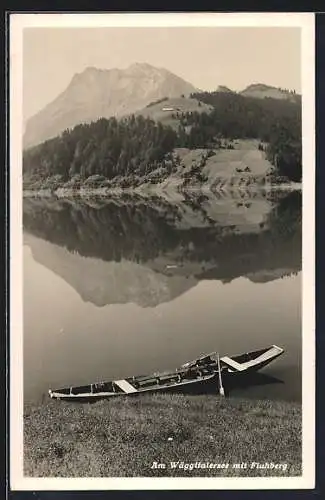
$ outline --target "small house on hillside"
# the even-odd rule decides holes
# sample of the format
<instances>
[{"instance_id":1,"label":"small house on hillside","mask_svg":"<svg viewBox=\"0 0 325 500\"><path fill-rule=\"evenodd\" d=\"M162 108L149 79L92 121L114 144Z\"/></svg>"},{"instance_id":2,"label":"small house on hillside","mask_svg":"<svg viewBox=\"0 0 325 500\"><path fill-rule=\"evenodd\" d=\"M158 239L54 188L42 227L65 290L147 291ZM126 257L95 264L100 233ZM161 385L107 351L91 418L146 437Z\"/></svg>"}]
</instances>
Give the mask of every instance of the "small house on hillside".
<instances>
[{"instance_id":1,"label":"small house on hillside","mask_svg":"<svg viewBox=\"0 0 325 500\"><path fill-rule=\"evenodd\" d=\"M173 111L176 110L172 107L163 107L162 110L162 111L166 112L169 111Z\"/></svg>"}]
</instances>

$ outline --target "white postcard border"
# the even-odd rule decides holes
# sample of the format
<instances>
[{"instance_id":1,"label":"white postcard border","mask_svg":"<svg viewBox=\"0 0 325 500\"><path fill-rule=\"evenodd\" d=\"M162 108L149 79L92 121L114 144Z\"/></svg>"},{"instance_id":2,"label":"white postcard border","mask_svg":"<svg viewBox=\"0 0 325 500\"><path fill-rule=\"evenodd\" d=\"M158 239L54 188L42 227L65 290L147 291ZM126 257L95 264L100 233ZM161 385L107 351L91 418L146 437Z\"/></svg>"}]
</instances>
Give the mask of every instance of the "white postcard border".
<instances>
[{"instance_id":1,"label":"white postcard border","mask_svg":"<svg viewBox=\"0 0 325 500\"><path fill-rule=\"evenodd\" d=\"M10 117L10 314L10 485L12 490L106 490L191 489L195 490L244 489L312 489L315 483L315 295L314 289L315 277L315 217L314 213L315 201L314 187L315 183L315 94L314 13L258 13L120 14L80 14L10 14L10 66L9 71ZM240 26L255 27L301 27L303 142L303 288L302 296L303 364L302 368L303 380L302 396L303 404L303 472L302 477L266 478L78 478L38 478L24 477L23 472L23 312L22 225L22 115L22 70L23 29L29 27L59 27L179 27L183 26L230 27Z\"/></svg>"}]
</instances>

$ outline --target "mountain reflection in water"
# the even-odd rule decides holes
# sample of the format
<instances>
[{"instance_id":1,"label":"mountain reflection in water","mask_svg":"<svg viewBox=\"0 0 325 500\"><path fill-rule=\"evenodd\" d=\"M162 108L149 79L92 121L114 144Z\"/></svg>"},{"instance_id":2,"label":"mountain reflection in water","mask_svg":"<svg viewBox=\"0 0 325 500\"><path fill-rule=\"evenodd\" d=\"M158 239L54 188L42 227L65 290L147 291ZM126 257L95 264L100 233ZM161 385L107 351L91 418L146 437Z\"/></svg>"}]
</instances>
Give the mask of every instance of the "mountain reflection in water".
<instances>
[{"instance_id":1,"label":"mountain reflection in water","mask_svg":"<svg viewBox=\"0 0 325 500\"><path fill-rule=\"evenodd\" d=\"M300 304L296 290L300 291L301 252L301 192L287 194L279 193L266 197L259 193L233 197L210 195L178 195L173 198L153 196L124 196L101 199L24 199L25 291L25 338L30 339L25 349L25 389L31 396L46 389L46 383L70 384L96 381L101 374L105 378L133 375L144 371L172 367L205 351L223 349L232 354L277 343L292 347L284 362L276 364L291 383L290 394L282 388L282 397L300 399ZM65 336L47 342L47 334L36 322L39 314L34 310L40 301L47 301L43 307L64 312ZM37 369L32 367L36 356L30 346L34 343L41 359L46 349L55 348L61 355L60 376L54 371L44 375L43 383L35 381L45 373L44 359ZM69 308L63 302L69 293L62 283L69 284L82 300ZM56 336L60 320L45 320L47 331ZM73 345L80 355L80 368L77 359L72 368L68 360ZM89 369L82 371L90 342L97 352L90 354ZM88 327L81 318L86 310L86 304L92 304L98 311L103 308L103 315L87 308ZM276 318L279 297L286 308L285 317ZM274 290L262 288L269 297L262 299L260 286L276 281ZM102 349L108 353L109 368L105 367L105 357L98 353ZM230 283L233 292L230 296L226 288L216 288ZM121 334L106 334L109 325ZM255 317L247 318L247 310L255 310ZM122 350L126 345L134 349L126 355ZM57 285L59 291L54 298L50 291ZM280 286L279 278L286 278L290 281ZM134 321L126 322L125 316L133 315ZM208 308L214 296L217 306ZM42 277L36 278L41 272L36 264L43 266ZM141 308L129 313L132 304ZM160 308L168 303L168 314ZM194 316L200 319L200 326L196 325ZM45 276L45 269L55 274ZM178 302L184 295L184 306ZM60 279L55 286L54 276Z\"/></svg>"},{"instance_id":2,"label":"mountain reflection in water","mask_svg":"<svg viewBox=\"0 0 325 500\"><path fill-rule=\"evenodd\" d=\"M83 299L99 306L116 303L134 302L144 307L171 300L204 279L219 280L226 283L243 276L254 282L266 282L301 271L301 198L299 192L295 192L275 203L257 198L245 202L234 199L186 198L182 202L172 203L160 198L147 199L128 197L106 200L69 201L28 199L24 201L24 242L30 246L35 260L52 270L75 288Z\"/></svg>"}]
</instances>

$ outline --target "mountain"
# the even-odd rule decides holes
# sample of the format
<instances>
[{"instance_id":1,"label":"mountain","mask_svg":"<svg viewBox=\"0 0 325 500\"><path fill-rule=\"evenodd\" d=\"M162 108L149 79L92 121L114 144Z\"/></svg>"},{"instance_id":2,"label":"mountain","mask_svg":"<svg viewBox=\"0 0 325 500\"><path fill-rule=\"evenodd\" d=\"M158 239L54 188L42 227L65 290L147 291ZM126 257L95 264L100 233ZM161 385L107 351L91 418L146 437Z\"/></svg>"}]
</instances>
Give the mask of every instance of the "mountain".
<instances>
[{"instance_id":1,"label":"mountain","mask_svg":"<svg viewBox=\"0 0 325 500\"><path fill-rule=\"evenodd\" d=\"M182 95L187 95L198 90L194 86L176 75L163 68L157 68L145 63L136 63L125 69L113 69L103 70L92 67L86 68L82 73L74 75L66 90L39 112L27 121L23 142L25 148L41 143L48 139L56 136L66 129L81 123L88 123L102 117L107 118L113 116L120 117L134 112L145 107L151 102L168 97L178 97Z\"/></svg>"},{"instance_id":2,"label":"mountain","mask_svg":"<svg viewBox=\"0 0 325 500\"><path fill-rule=\"evenodd\" d=\"M294 102L299 102L301 95L296 94L289 90L271 86L259 83L255 84L251 84L239 93L245 97L263 98L284 99Z\"/></svg>"},{"instance_id":3,"label":"mountain","mask_svg":"<svg viewBox=\"0 0 325 500\"><path fill-rule=\"evenodd\" d=\"M217 92L234 93L234 91L229 88L229 87L221 85L219 85L217 89Z\"/></svg>"}]
</instances>

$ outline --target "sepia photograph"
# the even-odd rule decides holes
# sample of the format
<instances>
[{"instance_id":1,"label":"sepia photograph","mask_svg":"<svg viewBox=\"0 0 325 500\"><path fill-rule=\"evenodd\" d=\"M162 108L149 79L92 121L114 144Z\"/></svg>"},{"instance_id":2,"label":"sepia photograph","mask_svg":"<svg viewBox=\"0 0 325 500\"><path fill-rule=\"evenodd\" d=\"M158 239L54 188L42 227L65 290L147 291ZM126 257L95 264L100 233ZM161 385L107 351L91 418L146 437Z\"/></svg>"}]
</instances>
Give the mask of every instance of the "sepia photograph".
<instances>
[{"instance_id":1,"label":"sepia photograph","mask_svg":"<svg viewBox=\"0 0 325 500\"><path fill-rule=\"evenodd\" d=\"M10 83L11 323L10 328L11 484L18 489L166 489L311 488L314 483L314 298L313 293L314 197L314 17L310 14L15 14L10 17Z\"/></svg>"}]
</instances>

